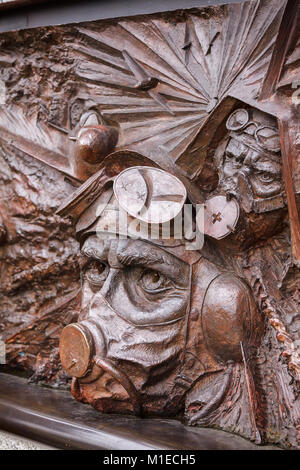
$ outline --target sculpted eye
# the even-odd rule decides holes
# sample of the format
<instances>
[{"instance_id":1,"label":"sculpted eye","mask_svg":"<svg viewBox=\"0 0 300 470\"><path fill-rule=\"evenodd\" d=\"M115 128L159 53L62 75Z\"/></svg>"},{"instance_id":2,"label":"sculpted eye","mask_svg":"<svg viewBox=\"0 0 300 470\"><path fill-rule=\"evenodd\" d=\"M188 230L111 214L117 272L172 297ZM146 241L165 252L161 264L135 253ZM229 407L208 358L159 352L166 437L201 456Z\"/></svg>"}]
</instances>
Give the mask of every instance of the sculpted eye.
<instances>
[{"instance_id":1,"label":"sculpted eye","mask_svg":"<svg viewBox=\"0 0 300 470\"><path fill-rule=\"evenodd\" d=\"M240 166L243 162L244 158L244 154L238 154L236 155L227 150L225 153L225 161L227 161L229 163L236 164Z\"/></svg>"},{"instance_id":2,"label":"sculpted eye","mask_svg":"<svg viewBox=\"0 0 300 470\"><path fill-rule=\"evenodd\" d=\"M230 151L226 151L225 154L226 159L230 159L229 160L234 158L234 156Z\"/></svg>"},{"instance_id":3,"label":"sculpted eye","mask_svg":"<svg viewBox=\"0 0 300 470\"><path fill-rule=\"evenodd\" d=\"M139 283L142 288L146 291L152 293L150 292L155 292L155 293L164 291L170 287L170 282L168 278L162 274L158 272L153 270L148 269L143 271L139 280Z\"/></svg>"},{"instance_id":4,"label":"sculpted eye","mask_svg":"<svg viewBox=\"0 0 300 470\"><path fill-rule=\"evenodd\" d=\"M102 286L108 274L108 266L104 263L96 260L91 262L87 268L84 273L84 278L88 280L88 282L94 286L98 287Z\"/></svg>"},{"instance_id":5,"label":"sculpted eye","mask_svg":"<svg viewBox=\"0 0 300 470\"><path fill-rule=\"evenodd\" d=\"M269 183L273 182L275 178L273 174L268 172L260 172L256 175L260 181L264 183Z\"/></svg>"}]
</instances>

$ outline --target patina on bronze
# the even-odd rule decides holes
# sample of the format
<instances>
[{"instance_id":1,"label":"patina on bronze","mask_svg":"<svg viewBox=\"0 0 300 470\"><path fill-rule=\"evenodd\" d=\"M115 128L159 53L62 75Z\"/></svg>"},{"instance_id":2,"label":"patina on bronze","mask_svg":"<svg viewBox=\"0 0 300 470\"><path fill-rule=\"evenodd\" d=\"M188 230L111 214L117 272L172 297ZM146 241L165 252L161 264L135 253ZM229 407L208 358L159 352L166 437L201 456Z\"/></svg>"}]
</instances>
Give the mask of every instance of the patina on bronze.
<instances>
[{"instance_id":1,"label":"patina on bronze","mask_svg":"<svg viewBox=\"0 0 300 470\"><path fill-rule=\"evenodd\" d=\"M75 126L69 136L72 141L75 141L74 150L74 170L77 176L82 180L84 180L95 173L106 156L112 152L115 148L118 140L118 131L116 127L108 126L96 110L91 109L81 115L79 122Z\"/></svg>"},{"instance_id":2,"label":"patina on bronze","mask_svg":"<svg viewBox=\"0 0 300 470\"><path fill-rule=\"evenodd\" d=\"M88 373L90 362L93 355L93 340L89 331L82 326L77 324L73 325L72 324L65 327L61 336L61 343L63 346L61 349L61 357L62 365L67 372L74 377L83 377Z\"/></svg>"},{"instance_id":3,"label":"patina on bronze","mask_svg":"<svg viewBox=\"0 0 300 470\"><path fill-rule=\"evenodd\" d=\"M299 292L300 270L298 81L299 77L299 0L256 0L205 8L17 31L0 34L0 180L1 337L6 342L7 366L31 374L32 382L71 388L74 397L106 413L127 413L142 416L173 416L195 426L214 427L236 433L261 443L275 443L287 448L298 448L300 363L299 346ZM186 227L176 223L190 204ZM121 217L113 227L116 214Z\"/></svg>"},{"instance_id":4,"label":"patina on bronze","mask_svg":"<svg viewBox=\"0 0 300 470\"><path fill-rule=\"evenodd\" d=\"M217 409L226 414L235 413L238 407L242 419L235 422L236 429L248 438L261 442L255 414L255 393L246 384L253 381L245 363L245 350L258 346L263 332L263 321L248 286L238 277L215 266L196 251L187 251L184 238L176 239L176 234L167 239L146 237L137 231L136 237L124 239L117 224L113 239L109 223L111 215L126 208L130 217L156 224L176 218L188 194L181 182L166 172L141 166L134 166L113 177L116 198L107 185L92 201L89 219L84 228L79 218L87 220L85 212L79 214L74 205L78 197L78 190L63 212L76 213L78 232L82 252L88 261L83 273L83 308L79 323L67 326L63 331L60 342L60 352L63 366L74 378L73 393L76 398L90 403L99 410L106 412L138 413L143 415L174 416L183 411L190 424L207 424ZM228 408L225 404L235 381L238 389L235 406ZM81 199L90 194L89 187L95 183L95 176L85 183L85 193L79 190ZM93 355L89 346L88 337L93 337ZM111 211L102 207L103 202L112 207ZM245 412L244 400L248 400L247 418ZM179 208L171 210L175 200ZM109 201L106 196L107 191L111 195ZM172 185L168 189L168 179Z\"/></svg>"}]
</instances>

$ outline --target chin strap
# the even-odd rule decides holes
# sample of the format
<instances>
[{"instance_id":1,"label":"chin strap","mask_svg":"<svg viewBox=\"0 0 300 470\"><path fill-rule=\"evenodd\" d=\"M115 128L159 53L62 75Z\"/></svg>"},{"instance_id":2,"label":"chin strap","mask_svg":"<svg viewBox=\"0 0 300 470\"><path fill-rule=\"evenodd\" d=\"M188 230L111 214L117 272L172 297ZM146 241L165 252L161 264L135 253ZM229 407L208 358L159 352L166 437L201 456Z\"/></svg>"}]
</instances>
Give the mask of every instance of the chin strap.
<instances>
[{"instance_id":1,"label":"chin strap","mask_svg":"<svg viewBox=\"0 0 300 470\"><path fill-rule=\"evenodd\" d=\"M249 402L250 412L250 416L253 433L252 440L257 444L262 444L262 438L256 423L256 417L258 405L256 397L255 385L254 383L252 374L248 364L246 354L242 342L240 342L241 349L244 366L245 378L247 389Z\"/></svg>"},{"instance_id":2,"label":"chin strap","mask_svg":"<svg viewBox=\"0 0 300 470\"><path fill-rule=\"evenodd\" d=\"M175 380L176 385L178 385L182 388L186 388L188 390L192 384L193 380L188 377L183 373L185 358L187 351L188 332L189 326L189 320L191 308L192 281L193 271L193 266L197 261L189 266L189 276L188 297L188 301L186 309L185 317L184 336L184 343L180 368L176 377Z\"/></svg>"},{"instance_id":3,"label":"chin strap","mask_svg":"<svg viewBox=\"0 0 300 470\"><path fill-rule=\"evenodd\" d=\"M204 424L204 421L208 414L217 409L222 402L223 402L232 381L232 376L234 361L228 361L224 376L224 380L221 388L217 394L200 410L196 414L191 417L189 421L189 425L199 425Z\"/></svg>"}]
</instances>

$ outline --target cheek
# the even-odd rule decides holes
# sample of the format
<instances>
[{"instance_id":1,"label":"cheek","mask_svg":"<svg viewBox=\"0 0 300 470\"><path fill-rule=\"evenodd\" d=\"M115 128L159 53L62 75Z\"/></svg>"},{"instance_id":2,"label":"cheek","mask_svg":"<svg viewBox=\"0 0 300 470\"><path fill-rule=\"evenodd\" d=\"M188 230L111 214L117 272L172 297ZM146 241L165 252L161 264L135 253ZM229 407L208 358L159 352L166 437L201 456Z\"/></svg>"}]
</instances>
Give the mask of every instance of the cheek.
<instances>
[{"instance_id":1,"label":"cheek","mask_svg":"<svg viewBox=\"0 0 300 470\"><path fill-rule=\"evenodd\" d=\"M265 183L259 180L257 177L253 176L251 179L251 184L254 194L259 197L271 197L279 194L282 190L282 186L280 182L276 181L268 183Z\"/></svg>"},{"instance_id":2,"label":"cheek","mask_svg":"<svg viewBox=\"0 0 300 470\"><path fill-rule=\"evenodd\" d=\"M222 174L221 176L224 178L228 178L236 175L236 174L239 170L241 168L241 164L233 159L226 159L223 167Z\"/></svg>"},{"instance_id":3,"label":"cheek","mask_svg":"<svg viewBox=\"0 0 300 470\"><path fill-rule=\"evenodd\" d=\"M125 274L114 280L116 283L108 300L114 309L119 315L133 323L139 325L151 325L173 321L184 316L186 307L188 295L186 290L180 290L173 287L162 293L158 294L149 294L144 292L138 284L137 279L133 279Z\"/></svg>"}]
</instances>

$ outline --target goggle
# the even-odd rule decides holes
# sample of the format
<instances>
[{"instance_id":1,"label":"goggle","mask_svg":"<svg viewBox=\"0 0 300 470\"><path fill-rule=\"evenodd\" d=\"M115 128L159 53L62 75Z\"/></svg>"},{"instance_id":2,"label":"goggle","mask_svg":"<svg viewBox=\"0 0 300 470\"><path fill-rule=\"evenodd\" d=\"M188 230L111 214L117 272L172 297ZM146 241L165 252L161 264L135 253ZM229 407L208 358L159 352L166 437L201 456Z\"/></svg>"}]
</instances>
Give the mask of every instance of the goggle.
<instances>
[{"instance_id":1,"label":"goggle","mask_svg":"<svg viewBox=\"0 0 300 470\"><path fill-rule=\"evenodd\" d=\"M124 170L115 179L113 188L115 196L119 204L128 214L137 219L150 224L161 224L169 221L175 218L182 209L187 196L187 192L182 182L175 176L163 170L155 168L143 166L135 166Z\"/></svg>"},{"instance_id":2,"label":"goggle","mask_svg":"<svg viewBox=\"0 0 300 470\"><path fill-rule=\"evenodd\" d=\"M231 131L240 133L242 132L249 135L249 136L253 136L258 146L264 150L275 153L280 152L281 148L280 143L280 139L278 131L275 127L260 125L256 122L250 119L250 115L248 111L244 109L237 109L231 114L227 120L226 124L226 128Z\"/></svg>"}]
</instances>

